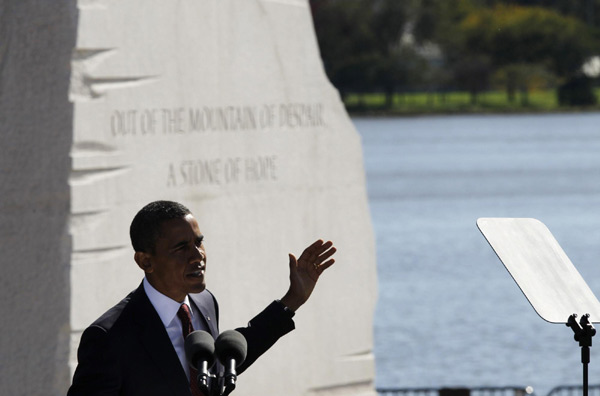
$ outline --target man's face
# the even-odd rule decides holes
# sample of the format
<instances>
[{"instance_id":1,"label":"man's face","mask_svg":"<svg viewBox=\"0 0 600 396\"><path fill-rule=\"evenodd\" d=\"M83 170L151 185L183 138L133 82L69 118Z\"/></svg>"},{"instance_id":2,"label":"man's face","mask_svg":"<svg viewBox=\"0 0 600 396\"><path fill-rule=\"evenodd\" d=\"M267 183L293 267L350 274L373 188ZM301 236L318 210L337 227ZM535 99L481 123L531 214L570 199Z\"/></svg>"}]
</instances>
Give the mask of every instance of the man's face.
<instances>
[{"instance_id":1,"label":"man's face","mask_svg":"<svg viewBox=\"0 0 600 396\"><path fill-rule=\"evenodd\" d=\"M191 214L181 218L167 220L162 224L160 235L156 242L154 253L136 253L136 260L140 266L146 273L148 280L157 291L181 303L187 294L202 292L205 288L206 253L202 242L203 238L197 222Z\"/></svg>"}]
</instances>

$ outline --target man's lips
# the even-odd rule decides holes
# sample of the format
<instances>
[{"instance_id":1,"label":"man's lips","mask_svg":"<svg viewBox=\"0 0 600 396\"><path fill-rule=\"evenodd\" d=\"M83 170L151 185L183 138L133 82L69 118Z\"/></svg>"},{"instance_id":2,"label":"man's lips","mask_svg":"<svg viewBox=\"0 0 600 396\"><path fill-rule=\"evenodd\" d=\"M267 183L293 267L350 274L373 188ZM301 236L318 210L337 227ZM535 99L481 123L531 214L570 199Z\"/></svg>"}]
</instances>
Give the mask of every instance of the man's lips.
<instances>
[{"instance_id":1,"label":"man's lips","mask_svg":"<svg viewBox=\"0 0 600 396\"><path fill-rule=\"evenodd\" d=\"M194 277L198 278L204 276L205 270L205 268L203 267L187 274L185 275L188 277Z\"/></svg>"}]
</instances>

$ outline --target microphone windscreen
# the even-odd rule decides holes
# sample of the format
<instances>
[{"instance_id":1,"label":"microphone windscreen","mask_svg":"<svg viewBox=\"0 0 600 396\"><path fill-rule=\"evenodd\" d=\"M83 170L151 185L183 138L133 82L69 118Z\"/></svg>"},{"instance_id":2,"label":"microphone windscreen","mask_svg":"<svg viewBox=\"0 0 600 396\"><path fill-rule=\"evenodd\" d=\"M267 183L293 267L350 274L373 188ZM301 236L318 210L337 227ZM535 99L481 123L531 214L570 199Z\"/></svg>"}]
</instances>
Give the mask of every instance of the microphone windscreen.
<instances>
[{"instance_id":1,"label":"microphone windscreen","mask_svg":"<svg viewBox=\"0 0 600 396\"><path fill-rule=\"evenodd\" d=\"M215 352L217 357L221 362L222 364L226 364L227 360L231 359L235 359L237 367L245 360L247 352L247 342L244 336L239 332L235 330L227 330L220 334L215 342Z\"/></svg>"},{"instance_id":2,"label":"microphone windscreen","mask_svg":"<svg viewBox=\"0 0 600 396\"><path fill-rule=\"evenodd\" d=\"M193 367L198 370L197 366L198 362L207 361L209 369L214 363L214 357L215 345L214 340L211 334L205 331L197 330L190 333L185 339L184 348L188 363Z\"/></svg>"}]
</instances>

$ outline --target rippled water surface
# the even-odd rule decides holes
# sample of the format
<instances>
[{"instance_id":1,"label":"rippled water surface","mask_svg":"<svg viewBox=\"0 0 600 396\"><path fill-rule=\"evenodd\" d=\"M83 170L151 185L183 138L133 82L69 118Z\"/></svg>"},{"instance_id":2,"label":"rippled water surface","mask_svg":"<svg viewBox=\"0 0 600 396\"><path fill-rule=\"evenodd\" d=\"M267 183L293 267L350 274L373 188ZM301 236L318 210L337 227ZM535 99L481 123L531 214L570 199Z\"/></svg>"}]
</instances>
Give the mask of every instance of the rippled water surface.
<instances>
[{"instance_id":1,"label":"rippled water surface","mask_svg":"<svg viewBox=\"0 0 600 396\"><path fill-rule=\"evenodd\" d=\"M557 384L581 384L582 370L579 347L567 326L548 323L538 317L476 227L478 217L534 217L546 224L596 295L600 297L600 113L584 114L493 116L457 116L398 118L354 118L354 123L362 137L372 218L377 241L379 293L375 325L376 385L381 386L420 387L510 385L532 385L538 395L544 395ZM591 350L590 383L600 383L600 334Z\"/></svg>"}]
</instances>

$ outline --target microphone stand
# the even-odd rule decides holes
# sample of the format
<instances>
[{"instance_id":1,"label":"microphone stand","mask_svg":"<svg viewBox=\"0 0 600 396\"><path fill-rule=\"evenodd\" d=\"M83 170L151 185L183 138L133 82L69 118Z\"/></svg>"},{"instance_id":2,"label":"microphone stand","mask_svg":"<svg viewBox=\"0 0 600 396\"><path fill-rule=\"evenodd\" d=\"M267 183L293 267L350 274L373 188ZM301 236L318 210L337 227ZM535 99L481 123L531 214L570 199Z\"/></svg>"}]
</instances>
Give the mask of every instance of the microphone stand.
<instances>
[{"instance_id":1,"label":"microphone stand","mask_svg":"<svg viewBox=\"0 0 600 396\"><path fill-rule=\"evenodd\" d=\"M237 376L236 376L235 371L227 376L223 374L225 373L211 374L207 377L203 377L201 373L198 374L197 382L200 390L205 396L227 396L235 389ZM235 360L233 364L235 368Z\"/></svg>"},{"instance_id":2,"label":"microphone stand","mask_svg":"<svg viewBox=\"0 0 600 396\"><path fill-rule=\"evenodd\" d=\"M211 375L209 372L208 362L204 360L201 364L201 370L197 370L197 384L199 388L203 395L210 395L211 384L212 380Z\"/></svg>"},{"instance_id":3,"label":"microphone stand","mask_svg":"<svg viewBox=\"0 0 600 396\"><path fill-rule=\"evenodd\" d=\"M573 331L575 341L579 342L579 346L581 347L581 361L583 365L583 396L588 396L588 365L590 361L590 348L592 345L592 337L595 335L596 331L593 325L589 321L590 314L583 315L578 323L576 320L578 314L573 314L569 316L566 326L570 327Z\"/></svg>"},{"instance_id":4,"label":"microphone stand","mask_svg":"<svg viewBox=\"0 0 600 396\"><path fill-rule=\"evenodd\" d=\"M226 373L223 378L223 386L221 396L227 396L235 389L236 385L237 376L236 369L236 363L235 359L228 359L227 364L227 368Z\"/></svg>"},{"instance_id":5,"label":"microphone stand","mask_svg":"<svg viewBox=\"0 0 600 396\"><path fill-rule=\"evenodd\" d=\"M216 376L210 372L207 377L198 370L197 383L198 387L201 392L204 396L208 396L219 395L215 391L217 380Z\"/></svg>"}]
</instances>

